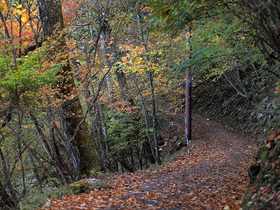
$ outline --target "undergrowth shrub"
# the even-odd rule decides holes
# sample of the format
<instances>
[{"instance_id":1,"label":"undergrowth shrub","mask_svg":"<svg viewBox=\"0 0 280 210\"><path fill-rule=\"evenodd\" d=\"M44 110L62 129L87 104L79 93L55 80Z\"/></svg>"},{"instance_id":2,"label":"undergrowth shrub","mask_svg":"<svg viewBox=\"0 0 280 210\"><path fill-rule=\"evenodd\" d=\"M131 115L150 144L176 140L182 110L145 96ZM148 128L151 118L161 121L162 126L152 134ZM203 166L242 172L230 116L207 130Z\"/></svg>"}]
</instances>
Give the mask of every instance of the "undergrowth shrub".
<instances>
[{"instance_id":1,"label":"undergrowth shrub","mask_svg":"<svg viewBox=\"0 0 280 210\"><path fill-rule=\"evenodd\" d=\"M48 199L59 198L61 198L66 195L71 193L70 188L67 186L63 186L59 187L47 187L36 189L38 188L33 188L29 190L25 196L21 201L19 204L20 209L23 210L28 210L41 208L43 206L47 203Z\"/></svg>"}]
</instances>

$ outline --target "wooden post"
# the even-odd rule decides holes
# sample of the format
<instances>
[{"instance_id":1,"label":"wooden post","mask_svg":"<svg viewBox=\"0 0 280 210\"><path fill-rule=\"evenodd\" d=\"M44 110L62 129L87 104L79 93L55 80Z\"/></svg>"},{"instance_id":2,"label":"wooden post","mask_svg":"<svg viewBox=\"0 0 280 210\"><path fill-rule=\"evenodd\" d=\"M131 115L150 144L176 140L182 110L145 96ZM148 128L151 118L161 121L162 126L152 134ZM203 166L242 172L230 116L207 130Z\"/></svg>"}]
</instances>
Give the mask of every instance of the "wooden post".
<instances>
[{"instance_id":1,"label":"wooden post","mask_svg":"<svg viewBox=\"0 0 280 210\"><path fill-rule=\"evenodd\" d=\"M191 139L191 94L190 75L190 69L188 66L186 69L186 89L185 108L185 134L187 146L188 155L189 153L189 143ZM190 34L191 30L188 26L187 31L187 44L186 46L187 52L186 56L188 61L190 58L190 39L191 35Z\"/></svg>"}]
</instances>

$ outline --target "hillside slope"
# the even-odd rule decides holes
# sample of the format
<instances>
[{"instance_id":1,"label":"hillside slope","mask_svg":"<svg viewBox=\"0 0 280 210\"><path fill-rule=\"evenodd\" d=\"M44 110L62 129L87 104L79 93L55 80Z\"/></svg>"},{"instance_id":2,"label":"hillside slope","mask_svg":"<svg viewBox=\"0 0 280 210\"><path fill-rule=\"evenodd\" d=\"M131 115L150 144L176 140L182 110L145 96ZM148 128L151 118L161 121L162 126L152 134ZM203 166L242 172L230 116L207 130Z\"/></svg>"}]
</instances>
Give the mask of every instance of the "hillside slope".
<instances>
[{"instance_id":1,"label":"hillside slope","mask_svg":"<svg viewBox=\"0 0 280 210\"><path fill-rule=\"evenodd\" d=\"M254 164L250 166L249 174L251 182L243 202L243 209L280 209L280 153L280 129L275 132L271 131L269 136L262 142L258 151L256 160Z\"/></svg>"}]
</instances>

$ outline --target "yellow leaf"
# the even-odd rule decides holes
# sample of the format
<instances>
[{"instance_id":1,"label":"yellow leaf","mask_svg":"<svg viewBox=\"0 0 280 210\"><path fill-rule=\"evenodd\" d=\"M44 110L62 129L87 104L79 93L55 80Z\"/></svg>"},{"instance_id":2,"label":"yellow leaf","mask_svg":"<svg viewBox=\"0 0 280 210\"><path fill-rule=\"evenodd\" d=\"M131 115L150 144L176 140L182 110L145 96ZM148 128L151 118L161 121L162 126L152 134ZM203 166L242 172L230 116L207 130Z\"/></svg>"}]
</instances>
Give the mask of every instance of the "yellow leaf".
<instances>
[{"instance_id":1,"label":"yellow leaf","mask_svg":"<svg viewBox=\"0 0 280 210\"><path fill-rule=\"evenodd\" d=\"M136 62L137 64L141 64L142 62L142 58L138 58L140 57L136 58Z\"/></svg>"},{"instance_id":2,"label":"yellow leaf","mask_svg":"<svg viewBox=\"0 0 280 210\"><path fill-rule=\"evenodd\" d=\"M143 69L139 69L138 72L140 75L144 73L144 70Z\"/></svg>"},{"instance_id":3,"label":"yellow leaf","mask_svg":"<svg viewBox=\"0 0 280 210\"><path fill-rule=\"evenodd\" d=\"M30 13L25 9L22 10L23 13L28 15Z\"/></svg>"},{"instance_id":4,"label":"yellow leaf","mask_svg":"<svg viewBox=\"0 0 280 210\"><path fill-rule=\"evenodd\" d=\"M20 4L15 8L19 9L22 8L22 4Z\"/></svg>"},{"instance_id":5,"label":"yellow leaf","mask_svg":"<svg viewBox=\"0 0 280 210\"><path fill-rule=\"evenodd\" d=\"M128 62L127 61L127 58L121 58L124 63Z\"/></svg>"},{"instance_id":6,"label":"yellow leaf","mask_svg":"<svg viewBox=\"0 0 280 210\"><path fill-rule=\"evenodd\" d=\"M25 14L21 17L21 21L25 23L26 22L28 21L29 17L29 16Z\"/></svg>"}]
</instances>

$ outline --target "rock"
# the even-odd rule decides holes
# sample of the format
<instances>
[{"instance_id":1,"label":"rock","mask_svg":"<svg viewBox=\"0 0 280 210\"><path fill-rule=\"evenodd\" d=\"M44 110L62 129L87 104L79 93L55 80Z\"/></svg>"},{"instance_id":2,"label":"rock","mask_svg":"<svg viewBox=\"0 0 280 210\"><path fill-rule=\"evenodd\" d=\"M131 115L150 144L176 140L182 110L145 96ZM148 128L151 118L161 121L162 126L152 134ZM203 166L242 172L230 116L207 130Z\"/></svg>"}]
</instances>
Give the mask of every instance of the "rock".
<instances>
[{"instance_id":1,"label":"rock","mask_svg":"<svg viewBox=\"0 0 280 210\"><path fill-rule=\"evenodd\" d=\"M266 146L269 150L271 147L271 143L267 143Z\"/></svg>"},{"instance_id":2,"label":"rock","mask_svg":"<svg viewBox=\"0 0 280 210\"><path fill-rule=\"evenodd\" d=\"M72 193L76 194L85 193L86 193L96 188L102 188L110 186L106 183L101 181L101 180L93 178L89 178L91 179L83 179L73 183L69 185L71 189Z\"/></svg>"},{"instance_id":3,"label":"rock","mask_svg":"<svg viewBox=\"0 0 280 210\"><path fill-rule=\"evenodd\" d=\"M51 207L52 203L51 200L48 199L44 206L44 207L48 208Z\"/></svg>"}]
</instances>

